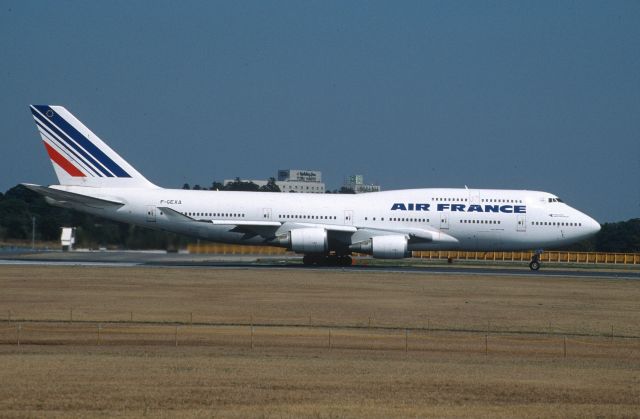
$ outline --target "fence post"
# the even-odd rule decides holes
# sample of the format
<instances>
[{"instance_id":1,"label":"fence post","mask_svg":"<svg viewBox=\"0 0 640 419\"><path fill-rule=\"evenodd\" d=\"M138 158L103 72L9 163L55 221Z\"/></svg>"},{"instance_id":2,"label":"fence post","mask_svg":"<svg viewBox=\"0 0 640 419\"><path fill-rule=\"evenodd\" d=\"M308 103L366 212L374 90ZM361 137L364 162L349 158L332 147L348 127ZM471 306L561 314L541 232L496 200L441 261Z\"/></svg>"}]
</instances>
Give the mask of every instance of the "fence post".
<instances>
[{"instance_id":1,"label":"fence post","mask_svg":"<svg viewBox=\"0 0 640 419\"><path fill-rule=\"evenodd\" d=\"M11 322L11 310L8 310L8 321Z\"/></svg>"},{"instance_id":2,"label":"fence post","mask_svg":"<svg viewBox=\"0 0 640 419\"><path fill-rule=\"evenodd\" d=\"M614 338L614 327L615 326L611 325L611 342L613 342Z\"/></svg>"},{"instance_id":3,"label":"fence post","mask_svg":"<svg viewBox=\"0 0 640 419\"><path fill-rule=\"evenodd\" d=\"M17 326L17 342L18 348L20 345L20 336L21 326L19 323Z\"/></svg>"},{"instance_id":4,"label":"fence post","mask_svg":"<svg viewBox=\"0 0 640 419\"><path fill-rule=\"evenodd\" d=\"M70 308L70 312L69 321L72 322L73 322L73 308Z\"/></svg>"},{"instance_id":5,"label":"fence post","mask_svg":"<svg viewBox=\"0 0 640 419\"><path fill-rule=\"evenodd\" d=\"M331 336L331 328L329 328L329 337L328 344L329 342L329 347L330 351L332 349Z\"/></svg>"},{"instance_id":6,"label":"fence post","mask_svg":"<svg viewBox=\"0 0 640 419\"><path fill-rule=\"evenodd\" d=\"M193 312L190 312L190 320L189 324L192 325L193 323Z\"/></svg>"},{"instance_id":7,"label":"fence post","mask_svg":"<svg viewBox=\"0 0 640 419\"><path fill-rule=\"evenodd\" d=\"M251 336L250 347L253 351L254 345L254 332L253 319L253 315L251 312L250 317L250 332Z\"/></svg>"},{"instance_id":8,"label":"fence post","mask_svg":"<svg viewBox=\"0 0 640 419\"><path fill-rule=\"evenodd\" d=\"M564 336L563 343L563 356L565 359L567 355L566 342L566 336Z\"/></svg>"},{"instance_id":9,"label":"fence post","mask_svg":"<svg viewBox=\"0 0 640 419\"><path fill-rule=\"evenodd\" d=\"M408 331L409 330L405 329L405 352L408 352Z\"/></svg>"},{"instance_id":10,"label":"fence post","mask_svg":"<svg viewBox=\"0 0 640 419\"><path fill-rule=\"evenodd\" d=\"M97 327L97 332L98 336L97 343L99 346L101 343L101 324L98 324Z\"/></svg>"},{"instance_id":11,"label":"fence post","mask_svg":"<svg viewBox=\"0 0 640 419\"><path fill-rule=\"evenodd\" d=\"M133 322L133 313L131 310L130 315L130 322Z\"/></svg>"},{"instance_id":12,"label":"fence post","mask_svg":"<svg viewBox=\"0 0 640 419\"><path fill-rule=\"evenodd\" d=\"M178 325L176 325L175 328L175 336L174 334L175 340L175 345L177 348L178 344Z\"/></svg>"},{"instance_id":13,"label":"fence post","mask_svg":"<svg viewBox=\"0 0 640 419\"><path fill-rule=\"evenodd\" d=\"M485 356L489 355L488 354L488 334L485 334Z\"/></svg>"}]
</instances>

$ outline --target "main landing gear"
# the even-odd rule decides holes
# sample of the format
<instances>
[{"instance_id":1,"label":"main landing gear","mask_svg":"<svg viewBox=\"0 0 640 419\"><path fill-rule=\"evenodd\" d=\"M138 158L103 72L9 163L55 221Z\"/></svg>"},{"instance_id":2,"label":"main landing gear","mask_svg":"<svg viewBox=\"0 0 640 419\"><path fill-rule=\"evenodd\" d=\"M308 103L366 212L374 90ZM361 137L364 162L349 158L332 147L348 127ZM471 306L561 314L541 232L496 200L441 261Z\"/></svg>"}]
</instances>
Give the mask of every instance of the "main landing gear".
<instances>
[{"instance_id":1,"label":"main landing gear","mask_svg":"<svg viewBox=\"0 0 640 419\"><path fill-rule=\"evenodd\" d=\"M303 258L303 264L306 266L351 266L352 262L352 258L348 255L335 255L313 254L305 254Z\"/></svg>"},{"instance_id":2,"label":"main landing gear","mask_svg":"<svg viewBox=\"0 0 640 419\"><path fill-rule=\"evenodd\" d=\"M534 253L534 254L531 259L531 261L529 264L530 269L534 271L538 271L541 265L541 264L539 260L540 256L541 255L543 251L539 250Z\"/></svg>"}]
</instances>

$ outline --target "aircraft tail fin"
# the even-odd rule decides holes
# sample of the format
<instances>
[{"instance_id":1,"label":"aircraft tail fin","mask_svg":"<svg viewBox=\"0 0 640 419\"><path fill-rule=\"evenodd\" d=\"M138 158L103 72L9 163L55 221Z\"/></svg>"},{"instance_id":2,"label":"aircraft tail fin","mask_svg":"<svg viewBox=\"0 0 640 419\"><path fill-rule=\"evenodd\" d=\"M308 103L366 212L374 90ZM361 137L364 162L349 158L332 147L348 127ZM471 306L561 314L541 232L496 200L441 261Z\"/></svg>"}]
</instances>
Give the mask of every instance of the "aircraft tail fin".
<instances>
[{"instance_id":1,"label":"aircraft tail fin","mask_svg":"<svg viewBox=\"0 0 640 419\"><path fill-rule=\"evenodd\" d=\"M47 152L53 165L60 185L99 187L156 187L150 182L66 109L62 106L44 105L31 105L30 108Z\"/></svg>"}]
</instances>

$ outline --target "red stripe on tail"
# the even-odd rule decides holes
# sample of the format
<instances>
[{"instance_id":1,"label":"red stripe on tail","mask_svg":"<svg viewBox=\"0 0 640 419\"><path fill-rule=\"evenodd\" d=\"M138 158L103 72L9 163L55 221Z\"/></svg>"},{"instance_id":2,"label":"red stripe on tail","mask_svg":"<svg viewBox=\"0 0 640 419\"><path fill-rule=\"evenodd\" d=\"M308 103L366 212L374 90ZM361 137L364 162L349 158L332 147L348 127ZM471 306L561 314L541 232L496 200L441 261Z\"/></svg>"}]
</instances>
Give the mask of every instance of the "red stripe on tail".
<instances>
[{"instance_id":1,"label":"red stripe on tail","mask_svg":"<svg viewBox=\"0 0 640 419\"><path fill-rule=\"evenodd\" d=\"M67 172L70 176L75 177L83 177L87 176L83 173L70 162L47 143L43 141L50 159L52 160Z\"/></svg>"}]
</instances>

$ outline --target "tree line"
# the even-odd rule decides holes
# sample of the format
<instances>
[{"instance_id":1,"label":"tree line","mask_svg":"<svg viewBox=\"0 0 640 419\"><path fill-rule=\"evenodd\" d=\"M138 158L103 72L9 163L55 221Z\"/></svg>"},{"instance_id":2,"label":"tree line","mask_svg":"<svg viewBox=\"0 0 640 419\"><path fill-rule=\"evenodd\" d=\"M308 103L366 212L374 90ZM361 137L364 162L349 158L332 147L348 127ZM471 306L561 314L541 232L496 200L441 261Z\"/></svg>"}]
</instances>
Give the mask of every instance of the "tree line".
<instances>
[{"instance_id":1,"label":"tree line","mask_svg":"<svg viewBox=\"0 0 640 419\"><path fill-rule=\"evenodd\" d=\"M209 190L232 191L266 192L281 192L281 190L277 184L275 178L270 177L265 185L259 186L253 182L249 181L243 181L237 176L234 181L225 184L215 181L212 184L210 188L203 187L196 183L192 188L189 183L183 184L182 189L189 190ZM344 186L339 189L330 190L326 190L325 193L330 194L332 193L337 194L355 194L355 191L348 187ZM293 190L289 193L295 193Z\"/></svg>"},{"instance_id":2,"label":"tree line","mask_svg":"<svg viewBox=\"0 0 640 419\"><path fill-rule=\"evenodd\" d=\"M176 234L152 230L106 219L96 216L49 205L42 196L18 184L0 196L0 242L29 241L32 235L32 224L35 218L35 240L59 242L62 227L76 227L77 246L89 248L105 247L127 249L159 249L176 250L196 241L196 239ZM575 244L562 250L634 253L640 251L640 217L625 221L603 224L600 232L592 238ZM262 191L276 192L277 186L274 179L272 185L260 187L250 182L245 182L238 179L228 189L223 185L221 190L255 190L245 184L250 183Z\"/></svg>"},{"instance_id":3,"label":"tree line","mask_svg":"<svg viewBox=\"0 0 640 419\"><path fill-rule=\"evenodd\" d=\"M281 191L274 177L269 178L266 184L262 186L259 186L253 182L249 181L243 181L237 176L234 181L230 182L225 185L222 183L215 181L212 184L210 188L202 187L198 184L195 184L192 189L188 182L183 185L182 189L189 190L209 190L232 191L268 192L281 192Z\"/></svg>"}]
</instances>

